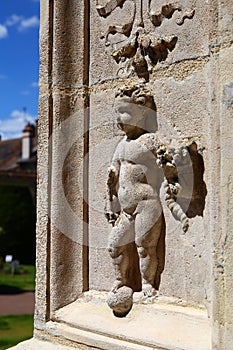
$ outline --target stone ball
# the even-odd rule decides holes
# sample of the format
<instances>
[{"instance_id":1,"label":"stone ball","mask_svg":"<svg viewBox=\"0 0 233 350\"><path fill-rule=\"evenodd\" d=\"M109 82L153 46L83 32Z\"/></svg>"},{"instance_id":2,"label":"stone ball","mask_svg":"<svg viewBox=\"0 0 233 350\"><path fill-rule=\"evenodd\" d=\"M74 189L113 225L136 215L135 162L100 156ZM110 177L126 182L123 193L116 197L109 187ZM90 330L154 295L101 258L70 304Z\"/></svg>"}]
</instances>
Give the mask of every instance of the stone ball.
<instances>
[{"instance_id":1,"label":"stone ball","mask_svg":"<svg viewBox=\"0 0 233 350\"><path fill-rule=\"evenodd\" d=\"M123 286L113 292L110 292L108 296L107 301L108 306L112 309L115 316L118 317L125 317L131 309L133 304L133 291L130 287L124 286Z\"/></svg>"}]
</instances>

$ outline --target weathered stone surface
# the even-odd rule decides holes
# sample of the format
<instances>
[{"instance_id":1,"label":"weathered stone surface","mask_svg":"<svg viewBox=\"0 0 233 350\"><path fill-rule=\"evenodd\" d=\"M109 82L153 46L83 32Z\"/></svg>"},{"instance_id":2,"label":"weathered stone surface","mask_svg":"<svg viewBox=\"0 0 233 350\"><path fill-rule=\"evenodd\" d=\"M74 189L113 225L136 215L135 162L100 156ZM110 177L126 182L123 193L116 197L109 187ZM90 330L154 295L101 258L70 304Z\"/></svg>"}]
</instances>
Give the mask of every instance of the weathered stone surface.
<instances>
[{"instance_id":1,"label":"weathered stone surface","mask_svg":"<svg viewBox=\"0 0 233 350\"><path fill-rule=\"evenodd\" d=\"M89 167L88 171L89 181L89 196L88 200L89 206L89 284L90 289L103 290L109 290L112 282L112 276L114 272L111 263L110 258L107 252L107 245L109 229L109 225L104 215L104 211L105 203L104 196L106 196L106 184L107 178L106 169L110 163L112 154L117 143L117 140L113 140L113 134L117 130L112 118L113 111L112 104L114 97L114 91L102 91L100 92L93 92L90 97L90 115L89 138Z\"/></svg>"},{"instance_id":2,"label":"weathered stone surface","mask_svg":"<svg viewBox=\"0 0 233 350\"><path fill-rule=\"evenodd\" d=\"M163 298L158 298L156 303L152 304L143 304L139 302L140 298L135 295L133 308L129 314L123 318L118 318L113 316L111 311L106 304L107 293L91 291L84 294L82 298L69 306L59 310L56 315L57 321L53 327L66 337L68 335L70 326L75 327L77 332L73 339L77 341L81 338L86 337L86 344L93 346L94 344L101 349L136 349L140 350L153 349L184 349L191 350L202 349L204 350L211 349L210 342L210 321L207 317L206 309L193 308L181 303L177 299ZM65 321L67 326L60 324L61 320ZM80 325L84 333L79 331ZM130 342L126 341L130 338ZM97 333L94 336L93 332Z\"/></svg>"},{"instance_id":3,"label":"weathered stone surface","mask_svg":"<svg viewBox=\"0 0 233 350\"><path fill-rule=\"evenodd\" d=\"M232 321L232 266L233 262L232 257L232 220L231 216L232 208L232 145L230 131L232 128L232 93L231 86L233 79L232 72L229 72L229 65L232 65L232 47L221 49L218 55L216 55L216 64L221 73L218 82L220 106L219 114L221 154L220 161L220 201L221 210L219 214L218 220L224 222L219 233L219 239L216 245L215 250L214 281L213 285L214 297L214 302L213 306L214 310L213 317L214 324L213 349L227 349L231 349L232 345L231 339L233 334Z\"/></svg>"},{"instance_id":4,"label":"weathered stone surface","mask_svg":"<svg viewBox=\"0 0 233 350\"><path fill-rule=\"evenodd\" d=\"M181 2L125 0L109 1L42 0L40 40L41 51L39 121L37 259L37 283L34 339L17 346L16 349L84 349L97 347L101 349L139 349L231 350L233 334L232 273L233 269L232 212L232 108L233 104L232 45L232 0L216 1L186 0ZM121 262L117 260L113 267L108 250L108 237L112 227L105 218L108 171L116 146L121 147L121 162L128 161L136 151L120 145L125 134L117 128L117 119L115 93L121 89L133 89L139 82L150 91L157 108L157 124L168 145L185 143L192 167L178 168L178 181L157 190L166 224L165 264L158 294L146 299L138 292L143 278L150 279L153 273L140 274L138 260L146 253L132 244L127 252L133 272L121 286L112 286L115 279L119 282L115 273ZM116 303L127 302L131 308L133 288L133 307L125 318L116 318L106 304L107 292L112 288L108 303L114 309ZM182 219L173 217L174 207L177 202L188 217L189 227L185 235L182 229ZM180 196L173 195L173 203L166 195L181 184ZM174 164L169 152L163 151L159 157L167 156L167 163ZM127 171L126 178L132 182L136 175ZM150 138L147 132L142 134L146 146ZM126 141L135 144L135 135ZM172 302L165 302L167 297L177 298ZM131 198L136 191L129 191L127 199ZM132 289L128 288L133 279L135 284ZM148 210L144 217L150 219ZM134 213L134 222L138 214Z\"/></svg>"}]
</instances>

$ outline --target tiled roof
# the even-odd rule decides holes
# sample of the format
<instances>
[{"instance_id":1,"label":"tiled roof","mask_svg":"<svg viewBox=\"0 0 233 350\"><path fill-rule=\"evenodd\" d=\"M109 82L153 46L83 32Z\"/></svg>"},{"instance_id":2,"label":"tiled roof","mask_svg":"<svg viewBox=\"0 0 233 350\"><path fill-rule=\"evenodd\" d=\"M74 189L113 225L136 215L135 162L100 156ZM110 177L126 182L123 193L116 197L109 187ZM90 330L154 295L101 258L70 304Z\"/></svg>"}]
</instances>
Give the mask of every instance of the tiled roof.
<instances>
[{"instance_id":1,"label":"tiled roof","mask_svg":"<svg viewBox=\"0 0 233 350\"><path fill-rule=\"evenodd\" d=\"M1 141L0 142L0 170L11 170L15 169L19 167L18 161L20 161L21 157L22 142L22 138L18 138L16 139L12 139Z\"/></svg>"},{"instance_id":2,"label":"tiled roof","mask_svg":"<svg viewBox=\"0 0 233 350\"><path fill-rule=\"evenodd\" d=\"M30 164L36 164L37 138L37 126L33 127L34 131L33 132L34 134L32 138L32 154L31 158L27 161L22 161L22 141L23 137L13 139L5 140L0 140L0 171L1 175L6 172L10 174L14 173L19 175L20 172L25 173L25 171L29 173L35 173L35 167L31 168ZM28 162L28 167L27 165Z\"/></svg>"}]
</instances>

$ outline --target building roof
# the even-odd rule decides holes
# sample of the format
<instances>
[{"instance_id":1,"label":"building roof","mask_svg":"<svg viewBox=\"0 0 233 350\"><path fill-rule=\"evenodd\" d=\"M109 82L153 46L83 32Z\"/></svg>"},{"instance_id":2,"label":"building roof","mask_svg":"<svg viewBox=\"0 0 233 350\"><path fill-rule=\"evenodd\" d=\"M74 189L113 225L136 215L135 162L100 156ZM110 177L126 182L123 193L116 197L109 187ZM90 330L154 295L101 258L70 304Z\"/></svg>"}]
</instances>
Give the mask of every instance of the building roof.
<instances>
[{"instance_id":1,"label":"building roof","mask_svg":"<svg viewBox=\"0 0 233 350\"><path fill-rule=\"evenodd\" d=\"M22 142L23 136L19 138L4 140L0 140L0 182L5 184L10 183L25 184L30 183L34 181L36 176L36 170L37 148L37 127L33 126L32 144L31 155L30 159L26 160L22 160Z\"/></svg>"},{"instance_id":2,"label":"building roof","mask_svg":"<svg viewBox=\"0 0 233 350\"><path fill-rule=\"evenodd\" d=\"M15 138L17 139L12 139L1 141L0 142L0 170L14 170L19 167L18 163L21 159L22 139L23 138Z\"/></svg>"}]
</instances>

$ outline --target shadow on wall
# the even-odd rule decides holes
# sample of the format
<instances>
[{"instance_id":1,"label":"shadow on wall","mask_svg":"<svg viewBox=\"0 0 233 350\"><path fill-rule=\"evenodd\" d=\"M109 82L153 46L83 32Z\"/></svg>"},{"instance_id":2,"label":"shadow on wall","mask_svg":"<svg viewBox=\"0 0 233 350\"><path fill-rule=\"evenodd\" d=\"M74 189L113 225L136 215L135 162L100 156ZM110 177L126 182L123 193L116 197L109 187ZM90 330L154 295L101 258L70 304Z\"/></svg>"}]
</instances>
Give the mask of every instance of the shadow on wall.
<instances>
[{"instance_id":1,"label":"shadow on wall","mask_svg":"<svg viewBox=\"0 0 233 350\"><path fill-rule=\"evenodd\" d=\"M192 167L187 172L182 174L182 187L189 186L190 182L192 182L192 188L193 188L190 201L190 196L187 198L180 196L177 201L186 214L188 218L193 218L197 216L202 216L205 208L205 199L207 194L207 190L206 185L203 179L204 171L205 171L204 162L202 155L198 152L197 145L194 141L188 148L189 154L191 159L191 163Z\"/></svg>"}]
</instances>

